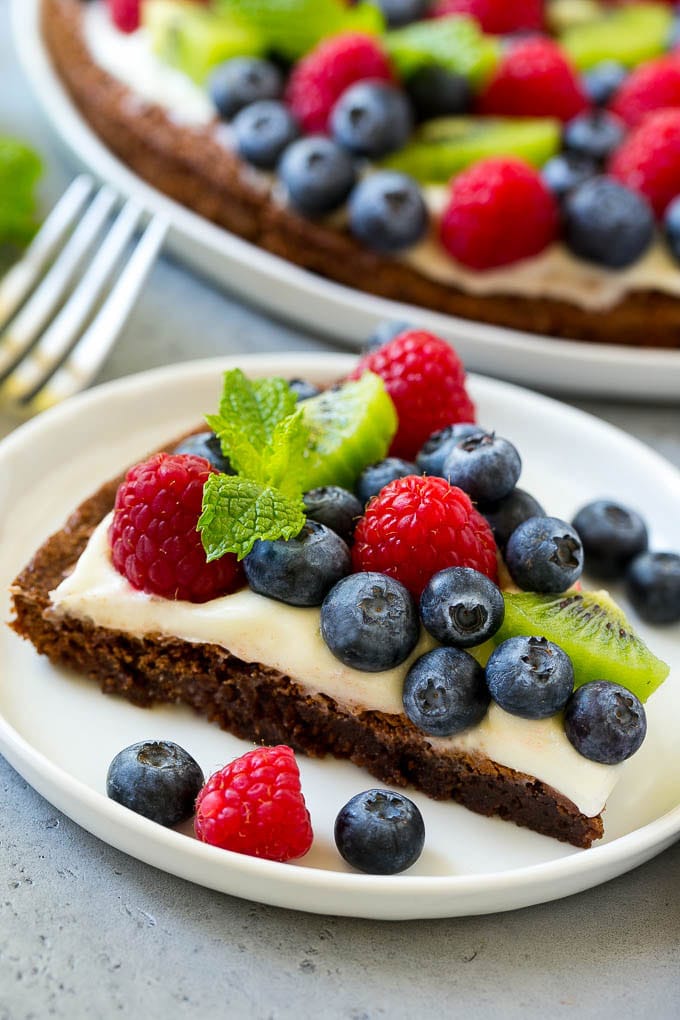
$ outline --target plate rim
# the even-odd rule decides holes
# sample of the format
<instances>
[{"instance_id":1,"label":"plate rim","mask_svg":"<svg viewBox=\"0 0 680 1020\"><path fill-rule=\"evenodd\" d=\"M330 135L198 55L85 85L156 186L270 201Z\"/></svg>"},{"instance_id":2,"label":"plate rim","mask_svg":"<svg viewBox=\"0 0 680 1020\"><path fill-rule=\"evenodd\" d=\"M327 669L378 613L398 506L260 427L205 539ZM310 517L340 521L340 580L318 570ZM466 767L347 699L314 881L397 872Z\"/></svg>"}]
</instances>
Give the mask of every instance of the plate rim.
<instances>
[{"instance_id":1,"label":"plate rim","mask_svg":"<svg viewBox=\"0 0 680 1020\"><path fill-rule=\"evenodd\" d=\"M197 882L194 864L224 862L228 853L228 875L251 883L265 879L285 886L283 895L248 896L264 902L315 912L388 919L453 916L513 909L570 895L619 875L666 848L680 833L680 804L645 825L605 844L543 863L474 875L421 876L370 876L263 861L200 844L127 811L55 763L15 729L0 710L0 750L21 775L45 797L90 832L147 863ZM294 371L304 364L308 374L334 377L355 362L352 356L325 352L295 352L245 355L195 360L161 367L100 385L22 425L0 443L0 466L47 429L53 432L86 414L93 404L133 400L149 389L171 384L180 376L187 383L208 379L236 363L246 371ZM587 413L507 383L471 375L474 388L493 398L494 393L517 392L539 409L546 406L595 427L604 435L614 432L652 458L664 484L670 484L680 496L680 473L664 458L633 437ZM359 889L365 900L365 910L342 908L343 896ZM173 853L176 846L189 851L178 855L187 867L170 867L162 861L164 853ZM330 894L336 909L314 909L314 894ZM239 896L239 889L202 882L209 887ZM546 884L561 886L545 895ZM491 896L493 903L480 907L480 901ZM115 839L106 828L112 824L117 831ZM293 902L300 893L308 902Z\"/></svg>"},{"instance_id":2,"label":"plate rim","mask_svg":"<svg viewBox=\"0 0 680 1020\"><path fill-rule=\"evenodd\" d=\"M86 164L98 177L139 198L147 212L159 213L171 224L170 245L175 256L226 284L224 272L211 271L209 252L232 268L247 263L250 272L264 283L280 286L285 293L276 299L270 287L249 288L241 278L237 294L304 328L316 330L356 348L374 324L384 318L414 318L454 339L467 364L491 375L498 374L498 358L505 359L503 377L567 393L623 395L639 400L654 397L676 403L680 398L680 350L649 348L567 340L533 334L451 316L357 291L313 274L209 222L154 188L128 168L98 137L79 112L53 68L39 28L40 0L9 0L16 51L37 102L53 128L78 162ZM328 314L331 309L342 312L341 316Z\"/></svg>"}]
</instances>

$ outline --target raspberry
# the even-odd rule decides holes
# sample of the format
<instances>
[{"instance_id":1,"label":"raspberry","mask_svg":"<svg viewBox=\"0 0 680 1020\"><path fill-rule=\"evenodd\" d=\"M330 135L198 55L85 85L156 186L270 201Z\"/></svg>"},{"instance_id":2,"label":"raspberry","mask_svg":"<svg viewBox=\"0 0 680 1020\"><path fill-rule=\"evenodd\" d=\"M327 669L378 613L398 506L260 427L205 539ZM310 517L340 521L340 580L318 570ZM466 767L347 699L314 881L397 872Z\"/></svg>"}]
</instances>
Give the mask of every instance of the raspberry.
<instances>
[{"instance_id":1,"label":"raspberry","mask_svg":"<svg viewBox=\"0 0 680 1020\"><path fill-rule=\"evenodd\" d=\"M498 157L482 160L459 175L452 182L449 203L442 215L440 226L440 238L443 245L458 262L477 270L491 269L539 254L558 237L559 215L555 199L536 170L518 159Z\"/></svg>"},{"instance_id":2,"label":"raspberry","mask_svg":"<svg viewBox=\"0 0 680 1020\"><path fill-rule=\"evenodd\" d=\"M473 16L485 33L501 35L523 30L542 30L544 23L544 0L479 0L438 0L433 9L433 16L440 17L455 14L465 14Z\"/></svg>"},{"instance_id":3,"label":"raspberry","mask_svg":"<svg viewBox=\"0 0 680 1020\"><path fill-rule=\"evenodd\" d=\"M630 126L636 126L648 113L663 108L680 106L680 59L677 53L644 63L634 70L624 81L616 93L609 108Z\"/></svg>"},{"instance_id":4,"label":"raspberry","mask_svg":"<svg viewBox=\"0 0 680 1020\"><path fill-rule=\"evenodd\" d=\"M344 33L323 41L297 64L290 75L285 98L306 133L326 132L331 110L343 92L353 83L366 79L393 81L393 76L387 57L376 40L370 36L359 33Z\"/></svg>"},{"instance_id":5,"label":"raspberry","mask_svg":"<svg viewBox=\"0 0 680 1020\"><path fill-rule=\"evenodd\" d=\"M529 38L515 43L505 54L490 81L479 97L478 109L481 114L509 116L554 117L567 122L588 106L588 100L576 73L563 52L555 42L546 38Z\"/></svg>"},{"instance_id":6,"label":"raspberry","mask_svg":"<svg viewBox=\"0 0 680 1020\"><path fill-rule=\"evenodd\" d=\"M407 330L396 337L389 343L362 358L350 378L358 378L366 371L373 372L381 377L397 411L399 426L390 449L391 455L412 460L431 434L445 426L460 422L474 422L476 410L465 389L465 373L463 365L456 353L446 342L425 331Z\"/></svg>"},{"instance_id":7,"label":"raspberry","mask_svg":"<svg viewBox=\"0 0 680 1020\"><path fill-rule=\"evenodd\" d=\"M121 31L127 33L131 33L135 31L139 28L141 20L141 0L108 0L108 5L111 18L116 27Z\"/></svg>"},{"instance_id":8,"label":"raspberry","mask_svg":"<svg viewBox=\"0 0 680 1020\"><path fill-rule=\"evenodd\" d=\"M355 570L380 572L396 578L418 599L434 573L449 567L470 567L497 581L497 549L490 526L474 507L467 494L438 477L412 475L391 482L370 502L363 517L357 525L352 553Z\"/></svg>"},{"instance_id":9,"label":"raspberry","mask_svg":"<svg viewBox=\"0 0 680 1020\"><path fill-rule=\"evenodd\" d=\"M109 538L114 566L136 588L167 598L202 602L235 590L242 582L241 568L235 556L230 554L208 564L196 527L201 510L203 486L209 474L216 473L207 460L197 456L159 453L130 469L118 490Z\"/></svg>"},{"instance_id":10,"label":"raspberry","mask_svg":"<svg viewBox=\"0 0 680 1020\"><path fill-rule=\"evenodd\" d=\"M196 801L195 832L199 839L211 845L256 857L283 862L303 856L310 849L313 839L310 817L301 791L299 769L292 749L284 745L252 749L212 775L199 793Z\"/></svg>"},{"instance_id":11,"label":"raspberry","mask_svg":"<svg viewBox=\"0 0 680 1020\"><path fill-rule=\"evenodd\" d=\"M609 167L611 175L625 185L647 198L658 217L662 216L670 203L680 192L680 109L664 109L648 115L630 135L613 157Z\"/></svg>"}]
</instances>

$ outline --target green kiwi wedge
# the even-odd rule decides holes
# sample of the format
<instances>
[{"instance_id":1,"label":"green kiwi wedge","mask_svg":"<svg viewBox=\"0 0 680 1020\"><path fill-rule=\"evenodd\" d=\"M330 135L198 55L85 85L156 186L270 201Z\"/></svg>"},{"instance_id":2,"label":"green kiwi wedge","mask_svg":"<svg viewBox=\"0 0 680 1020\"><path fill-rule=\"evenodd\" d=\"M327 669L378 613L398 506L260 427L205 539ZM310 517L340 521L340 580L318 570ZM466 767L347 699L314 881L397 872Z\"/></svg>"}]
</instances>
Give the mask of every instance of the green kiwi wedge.
<instances>
[{"instance_id":1,"label":"green kiwi wedge","mask_svg":"<svg viewBox=\"0 0 680 1020\"><path fill-rule=\"evenodd\" d=\"M303 491L333 483L352 490L357 477L365 467L385 457L398 425L396 410L381 378L368 371L359 380L347 382L336 389L331 389L300 403L304 419L311 431L311 441L306 453L302 477Z\"/></svg>"},{"instance_id":2,"label":"green kiwi wedge","mask_svg":"<svg viewBox=\"0 0 680 1020\"><path fill-rule=\"evenodd\" d=\"M629 68L663 53L666 49L673 18L672 7L662 3L637 3L609 10L600 16L583 24L572 25L559 35L560 43L578 69L584 71L604 61L615 61Z\"/></svg>"},{"instance_id":3,"label":"green kiwi wedge","mask_svg":"<svg viewBox=\"0 0 680 1020\"><path fill-rule=\"evenodd\" d=\"M499 59L501 50L499 40L483 34L475 20L464 16L456 15L432 20L417 21L404 27L387 32L382 41L400 78L407 79L425 66L437 65L468 79L473 86L480 87L492 74Z\"/></svg>"},{"instance_id":4,"label":"green kiwi wedge","mask_svg":"<svg viewBox=\"0 0 680 1020\"><path fill-rule=\"evenodd\" d=\"M668 676L669 666L654 655L632 629L620 607L616 605L606 591L572 591L557 595L544 595L533 593L505 593L505 619L494 640L497 644L513 636L542 636L559 645L572 659L577 687L591 680L607 680L617 682L630 690L644 702Z\"/></svg>"},{"instance_id":5,"label":"green kiwi wedge","mask_svg":"<svg viewBox=\"0 0 680 1020\"><path fill-rule=\"evenodd\" d=\"M423 124L408 145L384 161L385 165L409 174L424 183L446 183L457 173L483 158L499 155L513 155L539 167L558 152L561 146L561 124L552 118L505 118L460 116L437 118Z\"/></svg>"}]
</instances>

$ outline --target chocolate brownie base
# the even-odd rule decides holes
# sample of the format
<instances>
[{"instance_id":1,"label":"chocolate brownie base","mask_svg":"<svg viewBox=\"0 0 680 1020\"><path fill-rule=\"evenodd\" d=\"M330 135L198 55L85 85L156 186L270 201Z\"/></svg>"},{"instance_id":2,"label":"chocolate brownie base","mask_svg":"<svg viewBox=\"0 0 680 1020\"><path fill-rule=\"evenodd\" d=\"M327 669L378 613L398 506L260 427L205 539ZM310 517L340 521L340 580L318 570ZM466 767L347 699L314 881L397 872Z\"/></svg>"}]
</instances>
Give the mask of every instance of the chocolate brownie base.
<instances>
[{"instance_id":1,"label":"chocolate brownie base","mask_svg":"<svg viewBox=\"0 0 680 1020\"><path fill-rule=\"evenodd\" d=\"M145 179L165 193L223 227L304 268L357 289L464 318L552 336L629 345L673 348L680 346L680 300L656 291L633 292L617 305L604 311L587 311L563 301L505 296L477 296L427 278L403 263L367 251L341 230L301 218L271 199L269 185L219 142L212 127L196 129L175 125L160 107L140 102L130 90L94 63L81 34L82 0L43 0L43 34L57 70L87 121L110 148Z\"/></svg>"},{"instance_id":2,"label":"chocolate brownie base","mask_svg":"<svg viewBox=\"0 0 680 1020\"><path fill-rule=\"evenodd\" d=\"M245 663L221 647L156 636L138 638L53 612L48 595L73 568L95 527L112 508L120 478L105 485L77 509L60 531L48 539L11 586L15 616L11 626L54 663L69 667L97 681L105 693L121 695L140 707L164 702L185 704L240 738L268 744L285 743L311 756L320 757L328 753L365 768L380 781L403 787L410 784L437 800L451 799L483 815L497 816L579 847L587 847L604 832L601 816L590 818L580 813L572 802L545 783L474 754L439 754L405 717L344 709L328 696L306 694L291 678L258 663Z\"/></svg>"}]
</instances>

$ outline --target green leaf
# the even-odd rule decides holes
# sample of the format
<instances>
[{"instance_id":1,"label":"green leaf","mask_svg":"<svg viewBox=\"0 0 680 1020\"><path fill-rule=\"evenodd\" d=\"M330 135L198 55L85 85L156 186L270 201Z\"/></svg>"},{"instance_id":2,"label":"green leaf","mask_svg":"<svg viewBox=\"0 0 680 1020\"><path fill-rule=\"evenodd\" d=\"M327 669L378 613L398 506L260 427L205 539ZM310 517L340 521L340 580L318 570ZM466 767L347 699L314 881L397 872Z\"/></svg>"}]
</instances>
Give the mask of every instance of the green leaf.
<instances>
[{"instance_id":1,"label":"green leaf","mask_svg":"<svg viewBox=\"0 0 680 1020\"><path fill-rule=\"evenodd\" d=\"M262 450L271 442L276 425L295 411L296 399L287 382L279 377L249 381L239 368L224 373L223 392L218 416L209 416L208 422L220 439L224 455L234 462L240 455L245 461L242 473L251 474L254 462L253 452L260 457Z\"/></svg>"},{"instance_id":2,"label":"green leaf","mask_svg":"<svg viewBox=\"0 0 680 1020\"><path fill-rule=\"evenodd\" d=\"M291 539L300 532L306 520L301 496L291 498L275 487L262 485L254 480L220 474L211 474L204 487L202 512L198 525L208 562L218 559L228 553L235 553L240 560L250 552L256 540Z\"/></svg>"},{"instance_id":3,"label":"green leaf","mask_svg":"<svg viewBox=\"0 0 680 1020\"><path fill-rule=\"evenodd\" d=\"M0 137L0 246L8 245L20 247L28 243L34 234L37 225L35 193L35 187L42 170L40 159L33 150L18 140L6 137Z\"/></svg>"},{"instance_id":4,"label":"green leaf","mask_svg":"<svg viewBox=\"0 0 680 1020\"><path fill-rule=\"evenodd\" d=\"M280 422L276 427L270 444L265 451L263 460L266 471L266 479L269 484L276 487L289 498L294 499L299 498L302 492L302 482L303 458L309 439L310 431L301 409L292 415Z\"/></svg>"}]
</instances>

